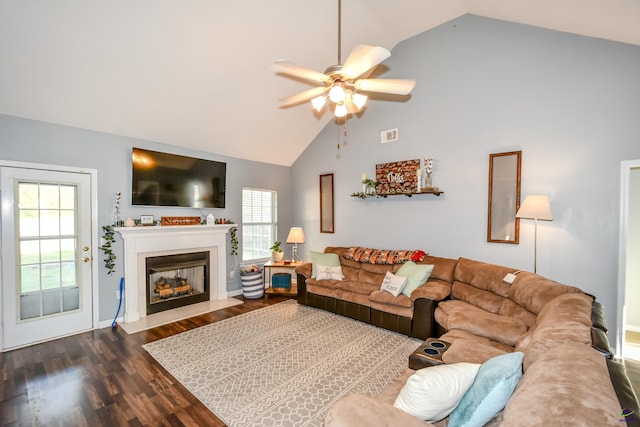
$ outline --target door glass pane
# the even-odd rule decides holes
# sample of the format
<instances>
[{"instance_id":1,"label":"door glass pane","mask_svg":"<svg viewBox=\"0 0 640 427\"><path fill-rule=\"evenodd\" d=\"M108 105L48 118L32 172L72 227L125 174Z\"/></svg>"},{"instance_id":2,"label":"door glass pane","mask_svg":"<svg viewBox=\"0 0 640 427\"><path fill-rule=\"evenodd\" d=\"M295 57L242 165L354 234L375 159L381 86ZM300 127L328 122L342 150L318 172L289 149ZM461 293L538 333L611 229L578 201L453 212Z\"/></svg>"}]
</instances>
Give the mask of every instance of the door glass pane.
<instances>
[{"instance_id":1,"label":"door glass pane","mask_svg":"<svg viewBox=\"0 0 640 427\"><path fill-rule=\"evenodd\" d=\"M76 262L65 262L61 263L61 286L74 286L77 284L76 275Z\"/></svg>"},{"instance_id":2,"label":"door glass pane","mask_svg":"<svg viewBox=\"0 0 640 427\"><path fill-rule=\"evenodd\" d=\"M71 210L61 210L60 213L60 235L75 235L75 211Z\"/></svg>"},{"instance_id":3,"label":"door glass pane","mask_svg":"<svg viewBox=\"0 0 640 427\"><path fill-rule=\"evenodd\" d=\"M37 237L39 234L39 211L30 209L20 209L19 220L20 237Z\"/></svg>"},{"instance_id":4,"label":"door glass pane","mask_svg":"<svg viewBox=\"0 0 640 427\"><path fill-rule=\"evenodd\" d=\"M35 264L33 265L25 265L21 266L21 283L20 290L21 294L38 291L40 290L40 264Z\"/></svg>"},{"instance_id":5,"label":"door glass pane","mask_svg":"<svg viewBox=\"0 0 640 427\"><path fill-rule=\"evenodd\" d=\"M73 186L66 186L62 185L64 186L60 186L60 209L65 210L76 210L76 203L75 192L76 188Z\"/></svg>"},{"instance_id":6,"label":"door glass pane","mask_svg":"<svg viewBox=\"0 0 640 427\"><path fill-rule=\"evenodd\" d=\"M60 234L60 210L40 210L40 236L55 236Z\"/></svg>"},{"instance_id":7,"label":"door glass pane","mask_svg":"<svg viewBox=\"0 0 640 427\"><path fill-rule=\"evenodd\" d=\"M57 239L53 240L41 240L41 249L41 262L52 262L60 260L60 241Z\"/></svg>"},{"instance_id":8,"label":"door glass pane","mask_svg":"<svg viewBox=\"0 0 640 427\"><path fill-rule=\"evenodd\" d=\"M34 183L22 183L19 187L19 206L21 210L34 209L39 209L38 185Z\"/></svg>"},{"instance_id":9,"label":"door glass pane","mask_svg":"<svg viewBox=\"0 0 640 427\"><path fill-rule=\"evenodd\" d=\"M60 263L50 263L48 264L42 264L41 267L42 275L41 279L42 283L42 290L59 288L61 284L61 278Z\"/></svg>"},{"instance_id":10,"label":"door glass pane","mask_svg":"<svg viewBox=\"0 0 640 427\"><path fill-rule=\"evenodd\" d=\"M64 311L77 310L80 305L80 290L78 286L77 221L77 187L72 185L60 185L48 183L19 182L18 187L18 211L20 240L19 244L20 282L19 292L20 304L20 313L19 318L23 320L57 314Z\"/></svg>"},{"instance_id":11,"label":"door glass pane","mask_svg":"<svg viewBox=\"0 0 640 427\"><path fill-rule=\"evenodd\" d=\"M56 210L60 208L59 199L59 185L54 185L40 184L39 192L40 196L39 208L42 209L56 209Z\"/></svg>"}]
</instances>

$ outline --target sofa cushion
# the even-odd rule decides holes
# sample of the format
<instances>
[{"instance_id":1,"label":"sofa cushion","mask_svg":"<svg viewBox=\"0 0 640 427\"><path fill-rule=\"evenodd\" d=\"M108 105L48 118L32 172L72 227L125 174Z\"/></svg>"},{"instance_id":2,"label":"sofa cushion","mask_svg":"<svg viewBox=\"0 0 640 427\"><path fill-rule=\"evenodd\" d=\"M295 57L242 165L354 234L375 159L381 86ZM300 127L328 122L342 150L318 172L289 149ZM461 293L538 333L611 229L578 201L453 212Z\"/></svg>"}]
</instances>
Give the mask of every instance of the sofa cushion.
<instances>
[{"instance_id":1,"label":"sofa cushion","mask_svg":"<svg viewBox=\"0 0 640 427\"><path fill-rule=\"evenodd\" d=\"M394 402L394 406L420 419L430 422L438 421L448 416L458 404L473 382L480 366L479 364L465 363L459 363L450 365L440 365L421 369L415 372L407 381Z\"/></svg>"},{"instance_id":2,"label":"sofa cushion","mask_svg":"<svg viewBox=\"0 0 640 427\"><path fill-rule=\"evenodd\" d=\"M572 293L558 296L548 303L542 310L538 316L538 320L529 343L525 346L520 343L519 347L523 348L525 353L524 367L525 371L543 355L560 343L573 342L591 346L591 323L590 319L591 309L591 298L582 293Z\"/></svg>"},{"instance_id":3,"label":"sofa cushion","mask_svg":"<svg viewBox=\"0 0 640 427\"><path fill-rule=\"evenodd\" d=\"M465 394L460 402L449 417L449 427L482 427L503 409L514 391L522 375L522 364L524 353L516 352L495 357L482 364L471 387Z\"/></svg>"},{"instance_id":4,"label":"sofa cushion","mask_svg":"<svg viewBox=\"0 0 640 427\"><path fill-rule=\"evenodd\" d=\"M380 289L380 284L374 284L358 281L348 281L344 280L336 283L336 289L347 291L358 294L366 295L370 295L371 293Z\"/></svg>"},{"instance_id":5,"label":"sofa cushion","mask_svg":"<svg viewBox=\"0 0 640 427\"><path fill-rule=\"evenodd\" d=\"M389 404L381 404L378 399L370 396L355 394L348 394L339 398L329 409L325 417L324 424L325 427L347 427L362 426L364 421L367 427L386 427L391 426L414 427L424 427L431 426L431 424L427 424L415 417Z\"/></svg>"},{"instance_id":6,"label":"sofa cushion","mask_svg":"<svg viewBox=\"0 0 640 427\"><path fill-rule=\"evenodd\" d=\"M492 313L520 319L529 327L535 324L536 316L517 304L507 297L500 296L490 291L475 287L468 284L457 281L453 283L451 293L453 298L465 301Z\"/></svg>"},{"instance_id":7,"label":"sofa cushion","mask_svg":"<svg viewBox=\"0 0 640 427\"><path fill-rule=\"evenodd\" d=\"M465 331L455 329L447 332L439 338L452 344L443 354L442 358L443 362L449 364L462 362L483 363L495 356L513 352L513 348L509 346L490 340L486 338L471 334Z\"/></svg>"},{"instance_id":8,"label":"sofa cushion","mask_svg":"<svg viewBox=\"0 0 640 427\"><path fill-rule=\"evenodd\" d=\"M502 427L527 427L556 425L579 426L619 426L623 424L619 421L620 407L607 370L606 359L589 345L567 342L553 347L543 354L526 371L503 413Z\"/></svg>"},{"instance_id":9,"label":"sofa cushion","mask_svg":"<svg viewBox=\"0 0 640 427\"><path fill-rule=\"evenodd\" d=\"M437 322L448 330L459 329L513 347L519 338L527 332L528 328L524 322L518 319L491 313L466 302L458 300L447 300L439 303L435 311L435 317Z\"/></svg>"},{"instance_id":10,"label":"sofa cushion","mask_svg":"<svg viewBox=\"0 0 640 427\"><path fill-rule=\"evenodd\" d=\"M537 315L548 302L560 295L567 293L582 293L581 289L571 286L563 285L533 273L527 272L522 272L517 275L515 280L511 286L509 293L509 298L529 311Z\"/></svg>"},{"instance_id":11,"label":"sofa cushion","mask_svg":"<svg viewBox=\"0 0 640 427\"><path fill-rule=\"evenodd\" d=\"M403 276L407 277L407 283L402 292L405 296L410 296L413 291L427 281L434 268L434 265L428 264L417 264L412 261L410 261L403 264L397 272L397 276Z\"/></svg>"},{"instance_id":12,"label":"sofa cushion","mask_svg":"<svg viewBox=\"0 0 640 427\"><path fill-rule=\"evenodd\" d=\"M511 285L502 281L507 273L513 273L515 270L511 268L463 258L459 258L454 273L454 281L465 283L479 289L483 289L501 297L508 298Z\"/></svg>"},{"instance_id":13,"label":"sofa cushion","mask_svg":"<svg viewBox=\"0 0 640 427\"><path fill-rule=\"evenodd\" d=\"M316 278L318 265L331 266L329 267L340 266L340 259L337 254L327 253L322 253L311 251L312 269L311 278Z\"/></svg>"}]
</instances>

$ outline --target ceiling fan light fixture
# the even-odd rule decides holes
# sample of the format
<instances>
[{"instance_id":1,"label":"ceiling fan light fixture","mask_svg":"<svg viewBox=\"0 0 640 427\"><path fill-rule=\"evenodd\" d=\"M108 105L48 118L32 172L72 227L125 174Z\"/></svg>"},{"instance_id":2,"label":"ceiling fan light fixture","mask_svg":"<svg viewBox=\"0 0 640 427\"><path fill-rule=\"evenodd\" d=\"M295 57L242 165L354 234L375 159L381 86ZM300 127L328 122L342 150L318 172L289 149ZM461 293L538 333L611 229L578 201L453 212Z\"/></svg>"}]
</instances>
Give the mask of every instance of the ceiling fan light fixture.
<instances>
[{"instance_id":1,"label":"ceiling fan light fixture","mask_svg":"<svg viewBox=\"0 0 640 427\"><path fill-rule=\"evenodd\" d=\"M334 113L335 116L341 118L346 116L348 112L348 111L344 103L342 103L336 105Z\"/></svg>"},{"instance_id":2,"label":"ceiling fan light fixture","mask_svg":"<svg viewBox=\"0 0 640 427\"><path fill-rule=\"evenodd\" d=\"M345 91L343 87L342 83L337 83L333 85L333 86L329 91L329 98L333 103L338 104L344 101L345 97Z\"/></svg>"},{"instance_id":3,"label":"ceiling fan light fixture","mask_svg":"<svg viewBox=\"0 0 640 427\"><path fill-rule=\"evenodd\" d=\"M312 99L311 102L314 109L319 112L323 109L327 101L326 97L324 96L319 96L317 97Z\"/></svg>"},{"instance_id":4,"label":"ceiling fan light fixture","mask_svg":"<svg viewBox=\"0 0 640 427\"><path fill-rule=\"evenodd\" d=\"M362 94L356 93L354 93L351 98L353 103L357 108L359 110L361 110L364 106L365 105L368 98L367 96Z\"/></svg>"}]
</instances>

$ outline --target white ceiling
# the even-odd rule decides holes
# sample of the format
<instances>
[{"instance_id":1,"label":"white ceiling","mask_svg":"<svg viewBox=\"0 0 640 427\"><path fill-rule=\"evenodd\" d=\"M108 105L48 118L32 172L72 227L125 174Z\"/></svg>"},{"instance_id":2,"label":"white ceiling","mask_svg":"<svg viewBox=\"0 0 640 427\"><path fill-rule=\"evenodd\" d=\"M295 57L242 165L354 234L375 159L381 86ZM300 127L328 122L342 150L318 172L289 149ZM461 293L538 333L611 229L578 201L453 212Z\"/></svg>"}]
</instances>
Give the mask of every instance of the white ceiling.
<instances>
[{"instance_id":1,"label":"white ceiling","mask_svg":"<svg viewBox=\"0 0 640 427\"><path fill-rule=\"evenodd\" d=\"M0 0L0 113L154 141L230 156L290 166L331 118L329 113L316 117L308 105L280 110L277 100L311 87L273 74L272 65L276 59L288 59L300 65L320 71L337 62L337 0L55 0ZM343 0L342 60L356 44L378 45L391 49L401 41L467 13L640 45L640 0ZM375 108L376 100L367 108Z\"/></svg>"}]
</instances>

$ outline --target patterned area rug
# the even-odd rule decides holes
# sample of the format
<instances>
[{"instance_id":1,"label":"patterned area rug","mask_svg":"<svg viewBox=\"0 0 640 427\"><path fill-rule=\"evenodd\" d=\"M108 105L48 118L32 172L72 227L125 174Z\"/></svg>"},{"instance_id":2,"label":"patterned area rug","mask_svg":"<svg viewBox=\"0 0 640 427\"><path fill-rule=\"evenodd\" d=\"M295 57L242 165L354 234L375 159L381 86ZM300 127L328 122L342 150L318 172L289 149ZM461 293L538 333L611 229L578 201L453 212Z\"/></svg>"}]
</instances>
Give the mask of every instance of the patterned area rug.
<instances>
[{"instance_id":1,"label":"patterned area rug","mask_svg":"<svg viewBox=\"0 0 640 427\"><path fill-rule=\"evenodd\" d=\"M295 300L290 300L169 337L143 346L158 362L229 426L322 426L325 413L333 402L346 393L376 395L407 367L409 355L420 345L421 341L321 310L300 305Z\"/></svg>"}]
</instances>

